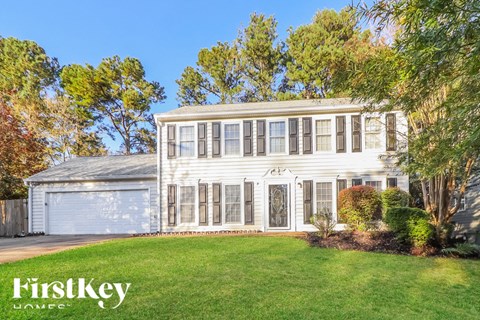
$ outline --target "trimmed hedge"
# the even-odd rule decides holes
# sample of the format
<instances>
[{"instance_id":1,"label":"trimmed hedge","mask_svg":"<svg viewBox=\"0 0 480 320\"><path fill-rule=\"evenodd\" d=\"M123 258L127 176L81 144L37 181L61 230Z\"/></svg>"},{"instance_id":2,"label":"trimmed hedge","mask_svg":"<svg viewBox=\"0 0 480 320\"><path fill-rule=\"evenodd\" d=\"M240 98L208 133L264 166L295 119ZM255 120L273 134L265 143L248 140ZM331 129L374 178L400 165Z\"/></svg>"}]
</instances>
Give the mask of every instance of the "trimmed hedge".
<instances>
[{"instance_id":1,"label":"trimmed hedge","mask_svg":"<svg viewBox=\"0 0 480 320\"><path fill-rule=\"evenodd\" d=\"M408 207L410 203L412 198L408 192L404 191L397 187L394 187L384 190L381 194L383 210L384 215L389 208L398 207Z\"/></svg>"},{"instance_id":2,"label":"trimmed hedge","mask_svg":"<svg viewBox=\"0 0 480 320\"><path fill-rule=\"evenodd\" d=\"M396 235L399 240L409 243L417 247L424 246L434 238L435 233L435 229L429 222L429 216L427 212L417 208L397 207L395 208L389 208L386 212L384 220L389 227Z\"/></svg>"},{"instance_id":3,"label":"trimmed hedge","mask_svg":"<svg viewBox=\"0 0 480 320\"><path fill-rule=\"evenodd\" d=\"M342 190L339 194L339 215L342 221L344 221L351 229L358 230L365 230L369 229L370 221L381 218L381 199L380 194L372 187L363 185L361 186L356 186Z\"/></svg>"}]
</instances>

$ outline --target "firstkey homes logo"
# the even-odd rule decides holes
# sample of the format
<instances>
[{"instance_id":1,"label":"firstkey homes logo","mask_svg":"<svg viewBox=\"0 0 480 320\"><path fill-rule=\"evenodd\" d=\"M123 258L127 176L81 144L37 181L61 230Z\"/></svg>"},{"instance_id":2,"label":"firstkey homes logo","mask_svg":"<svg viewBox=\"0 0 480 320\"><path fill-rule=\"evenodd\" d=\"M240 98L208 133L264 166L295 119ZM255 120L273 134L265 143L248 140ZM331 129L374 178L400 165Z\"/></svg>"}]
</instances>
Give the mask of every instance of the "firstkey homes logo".
<instances>
[{"instance_id":1,"label":"firstkey homes logo","mask_svg":"<svg viewBox=\"0 0 480 320\"><path fill-rule=\"evenodd\" d=\"M38 278L27 278L23 280L20 278L14 278L13 285L13 299L27 298L36 299L85 299L89 298L98 300L98 306L103 309L115 309L119 307L125 299L127 292L132 283L104 283L96 284L94 278L89 279L88 281L84 278L79 278L75 280L71 278L64 282L56 281L41 283ZM46 303L42 302L33 304L32 303L24 304L17 303L13 305L15 309L24 309L33 308L37 309L54 308L62 309L69 305L64 304ZM112 303L105 303L108 301L112 301Z\"/></svg>"}]
</instances>

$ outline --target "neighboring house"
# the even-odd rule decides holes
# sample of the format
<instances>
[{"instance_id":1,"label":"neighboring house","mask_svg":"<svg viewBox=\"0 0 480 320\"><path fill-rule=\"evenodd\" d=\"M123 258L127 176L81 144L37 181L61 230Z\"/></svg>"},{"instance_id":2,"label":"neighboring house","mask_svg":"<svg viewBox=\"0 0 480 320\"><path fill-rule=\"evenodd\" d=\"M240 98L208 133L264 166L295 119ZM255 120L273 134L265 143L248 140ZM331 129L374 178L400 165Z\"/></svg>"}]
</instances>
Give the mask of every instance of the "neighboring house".
<instances>
[{"instance_id":1,"label":"neighboring house","mask_svg":"<svg viewBox=\"0 0 480 320\"><path fill-rule=\"evenodd\" d=\"M452 220L455 224L455 233L458 235L464 236L473 242L480 242L480 176L476 175L469 183L465 193L461 200L459 211L454 215Z\"/></svg>"},{"instance_id":2,"label":"neighboring house","mask_svg":"<svg viewBox=\"0 0 480 320\"><path fill-rule=\"evenodd\" d=\"M380 191L390 186L397 186L408 192L409 179L396 168L392 156L400 146L406 147L405 139L407 131L406 120L401 112L395 111L385 114L362 114L362 105L351 104L351 99L327 99L323 100L310 100L184 107L156 115L159 148L160 232L189 231L244 230L281 231L311 231L315 229L310 223L311 215L325 207L336 216L338 192L353 185L369 184Z\"/></svg>"},{"instance_id":3,"label":"neighboring house","mask_svg":"<svg viewBox=\"0 0 480 320\"><path fill-rule=\"evenodd\" d=\"M153 232L244 230L279 231L314 231L309 219L314 213L326 208L336 217L338 192L353 185L369 184L380 191L395 185L408 192L409 179L395 167L393 156L398 149L406 147L407 123L401 112L395 111L386 114L362 113L362 105L352 104L350 99L326 99L185 107L155 115L158 131L158 155L117 156L76 158L26 179L26 183L30 186L30 231L57 234L146 233Z\"/></svg>"},{"instance_id":4,"label":"neighboring house","mask_svg":"<svg viewBox=\"0 0 480 320\"><path fill-rule=\"evenodd\" d=\"M157 168L156 155L137 155L129 156L85 157L75 158L30 177L25 181L29 187L29 232L44 232L48 234L98 234L121 233L149 233L158 231L158 215Z\"/></svg>"}]
</instances>

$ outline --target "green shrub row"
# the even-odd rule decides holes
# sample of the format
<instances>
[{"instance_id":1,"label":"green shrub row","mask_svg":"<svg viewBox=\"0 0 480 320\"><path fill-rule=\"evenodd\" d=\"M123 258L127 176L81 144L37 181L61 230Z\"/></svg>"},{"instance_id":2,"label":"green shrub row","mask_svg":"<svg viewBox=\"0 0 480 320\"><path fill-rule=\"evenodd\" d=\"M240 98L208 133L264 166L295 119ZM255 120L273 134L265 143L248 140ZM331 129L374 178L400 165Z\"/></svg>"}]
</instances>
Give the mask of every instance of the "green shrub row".
<instances>
[{"instance_id":1,"label":"green shrub row","mask_svg":"<svg viewBox=\"0 0 480 320\"><path fill-rule=\"evenodd\" d=\"M384 221L397 236L399 240L409 243L417 247L423 246L429 243L435 237L435 230L429 221L429 216L427 212L417 208L397 207L387 209L384 217Z\"/></svg>"}]
</instances>

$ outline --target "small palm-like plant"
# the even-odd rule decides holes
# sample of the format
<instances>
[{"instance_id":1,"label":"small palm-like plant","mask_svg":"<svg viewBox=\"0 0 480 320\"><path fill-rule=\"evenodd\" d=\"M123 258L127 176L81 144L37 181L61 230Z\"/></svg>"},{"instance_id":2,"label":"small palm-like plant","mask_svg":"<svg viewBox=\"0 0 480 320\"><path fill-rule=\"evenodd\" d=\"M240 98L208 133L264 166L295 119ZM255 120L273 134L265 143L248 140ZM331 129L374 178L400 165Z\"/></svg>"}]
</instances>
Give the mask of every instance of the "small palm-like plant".
<instances>
[{"instance_id":1,"label":"small palm-like plant","mask_svg":"<svg viewBox=\"0 0 480 320\"><path fill-rule=\"evenodd\" d=\"M457 243L454 247L442 249L442 253L447 255L451 255L461 257L480 257L480 245L468 243Z\"/></svg>"},{"instance_id":2,"label":"small palm-like plant","mask_svg":"<svg viewBox=\"0 0 480 320\"><path fill-rule=\"evenodd\" d=\"M310 219L311 223L319 230L318 235L323 238L328 238L333 232L336 225L336 221L333 219L333 215L332 214L328 208L323 208L317 213L313 215Z\"/></svg>"}]
</instances>

